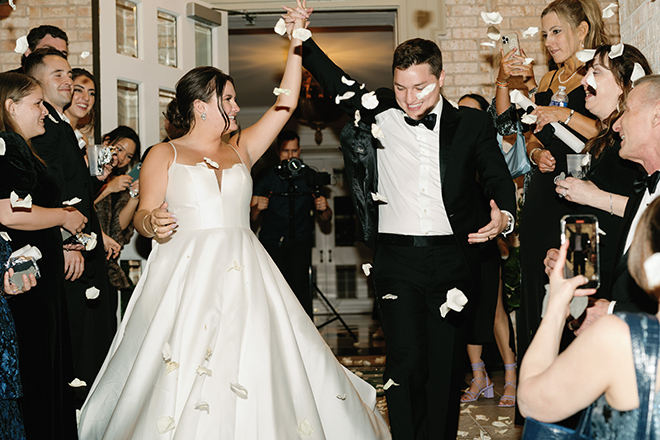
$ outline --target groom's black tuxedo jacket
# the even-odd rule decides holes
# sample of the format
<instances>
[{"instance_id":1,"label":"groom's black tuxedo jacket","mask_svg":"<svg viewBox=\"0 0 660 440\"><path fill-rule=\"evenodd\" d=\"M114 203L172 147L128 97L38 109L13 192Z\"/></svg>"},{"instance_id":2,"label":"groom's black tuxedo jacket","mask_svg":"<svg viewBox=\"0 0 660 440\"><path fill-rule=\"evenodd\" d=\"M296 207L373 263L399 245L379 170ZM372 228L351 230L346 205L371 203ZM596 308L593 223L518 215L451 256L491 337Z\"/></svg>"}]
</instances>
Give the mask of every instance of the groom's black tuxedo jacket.
<instances>
[{"instance_id":1,"label":"groom's black tuxedo jacket","mask_svg":"<svg viewBox=\"0 0 660 440\"><path fill-rule=\"evenodd\" d=\"M467 235L485 225L478 222L479 200L478 192L480 183L488 200L494 199L500 209L508 211L515 216L516 211L515 188L502 154L498 146L492 121L488 113L468 108L456 109L443 97L444 102L440 119L440 171L443 201L455 236L462 250L474 281L478 276L478 246L468 244ZM342 82L342 78L351 79L324 54L311 38L303 43L303 64L331 96L339 96L350 90L355 93L353 97L340 102L340 107L352 117L359 109L360 121L356 124L350 121L341 132L341 144L352 197L362 232L361 239L374 248L378 231L378 208L371 195L378 192L377 158L376 151L381 145L372 134L372 127L378 114L393 108L399 108L392 89L378 89L375 93L379 103L376 108L369 110L362 105L362 97L370 91L358 82L350 86Z\"/></svg>"}]
</instances>

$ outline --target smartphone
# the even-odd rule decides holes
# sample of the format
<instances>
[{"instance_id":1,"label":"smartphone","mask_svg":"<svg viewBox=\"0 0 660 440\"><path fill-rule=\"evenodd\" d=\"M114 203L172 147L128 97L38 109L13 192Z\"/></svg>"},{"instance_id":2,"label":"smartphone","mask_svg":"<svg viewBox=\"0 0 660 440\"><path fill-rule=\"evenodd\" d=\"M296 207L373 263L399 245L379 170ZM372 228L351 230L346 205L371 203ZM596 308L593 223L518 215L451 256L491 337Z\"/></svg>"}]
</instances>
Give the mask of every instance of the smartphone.
<instances>
[{"instance_id":1,"label":"smartphone","mask_svg":"<svg viewBox=\"0 0 660 440\"><path fill-rule=\"evenodd\" d=\"M515 48L519 48L519 43L518 36L515 32L511 34L507 34L502 36L502 42L503 54L505 55L513 49ZM520 55L519 53L516 55Z\"/></svg>"},{"instance_id":2,"label":"smartphone","mask_svg":"<svg viewBox=\"0 0 660 440\"><path fill-rule=\"evenodd\" d=\"M141 163L139 163L135 165L128 174L133 180L134 181L140 178L139 177L141 167Z\"/></svg>"},{"instance_id":3,"label":"smartphone","mask_svg":"<svg viewBox=\"0 0 660 440\"><path fill-rule=\"evenodd\" d=\"M583 288L598 288L600 285L600 274L598 220L594 215L567 215L561 218L561 240L562 244L568 241L569 243L564 271L564 278L570 278L579 275L585 275L589 281L580 287Z\"/></svg>"}]
</instances>

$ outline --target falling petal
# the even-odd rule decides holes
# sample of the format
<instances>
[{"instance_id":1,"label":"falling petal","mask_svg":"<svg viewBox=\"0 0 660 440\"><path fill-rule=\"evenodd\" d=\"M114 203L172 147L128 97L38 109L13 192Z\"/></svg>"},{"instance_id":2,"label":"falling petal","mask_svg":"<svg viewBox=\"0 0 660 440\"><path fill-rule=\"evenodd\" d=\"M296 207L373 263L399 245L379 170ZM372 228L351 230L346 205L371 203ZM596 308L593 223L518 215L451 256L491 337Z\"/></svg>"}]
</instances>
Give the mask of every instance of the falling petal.
<instances>
[{"instance_id":1,"label":"falling petal","mask_svg":"<svg viewBox=\"0 0 660 440\"><path fill-rule=\"evenodd\" d=\"M239 398L244 399L244 400L248 398L248 392L246 388L241 385L237 383L230 383L230 388Z\"/></svg>"},{"instance_id":2,"label":"falling petal","mask_svg":"<svg viewBox=\"0 0 660 440\"><path fill-rule=\"evenodd\" d=\"M72 199L62 202L63 205L67 206L71 206L76 204L82 201L82 200L76 197L72 198Z\"/></svg>"},{"instance_id":3,"label":"falling petal","mask_svg":"<svg viewBox=\"0 0 660 440\"><path fill-rule=\"evenodd\" d=\"M422 90L422 91L416 94L417 99L421 99L423 98L432 92L436 87L436 83L432 83L428 85Z\"/></svg>"},{"instance_id":4,"label":"falling petal","mask_svg":"<svg viewBox=\"0 0 660 440\"><path fill-rule=\"evenodd\" d=\"M387 294L383 296L382 299L390 300L394 300L398 299L398 296L393 294Z\"/></svg>"},{"instance_id":5,"label":"falling petal","mask_svg":"<svg viewBox=\"0 0 660 440\"><path fill-rule=\"evenodd\" d=\"M359 110L356 110L355 112L355 116L354 125L357 127L359 124L360 119L361 121L361 115Z\"/></svg>"},{"instance_id":6,"label":"falling petal","mask_svg":"<svg viewBox=\"0 0 660 440\"><path fill-rule=\"evenodd\" d=\"M612 46L610 51L608 55L610 59L613 59L618 57L622 55L624 50L624 44L622 43L618 43L620 44L614 45Z\"/></svg>"},{"instance_id":7,"label":"falling petal","mask_svg":"<svg viewBox=\"0 0 660 440\"><path fill-rule=\"evenodd\" d=\"M371 130L372 136L375 138L379 139L383 139L386 137L385 136L380 128L377 124L373 123L372 122Z\"/></svg>"},{"instance_id":8,"label":"falling petal","mask_svg":"<svg viewBox=\"0 0 660 440\"><path fill-rule=\"evenodd\" d=\"M48 115L47 115L52 122L56 124L60 123L59 122L58 120L53 117L54 116L49 113Z\"/></svg>"},{"instance_id":9,"label":"falling petal","mask_svg":"<svg viewBox=\"0 0 660 440\"><path fill-rule=\"evenodd\" d=\"M643 264L647 280L648 288L653 289L660 284L660 253L656 252L646 259Z\"/></svg>"},{"instance_id":10,"label":"falling petal","mask_svg":"<svg viewBox=\"0 0 660 440\"><path fill-rule=\"evenodd\" d=\"M450 309L458 312L462 311L463 307L468 302L468 298L464 294L462 291L457 288L451 288L447 293L447 304Z\"/></svg>"},{"instance_id":11,"label":"falling petal","mask_svg":"<svg viewBox=\"0 0 660 440\"><path fill-rule=\"evenodd\" d=\"M344 76L342 76L341 81L343 83L347 85L347 86L351 86L355 84L356 81L354 80L350 80L348 79Z\"/></svg>"},{"instance_id":12,"label":"falling petal","mask_svg":"<svg viewBox=\"0 0 660 440\"><path fill-rule=\"evenodd\" d=\"M86 382L81 380L77 378L76 378L71 382L70 381L69 385L74 388L84 387L87 386Z\"/></svg>"},{"instance_id":13,"label":"falling petal","mask_svg":"<svg viewBox=\"0 0 660 440\"><path fill-rule=\"evenodd\" d=\"M165 342L162 347L161 353L164 361L167 362L171 361L172 353L170 344L167 342Z\"/></svg>"},{"instance_id":14,"label":"falling petal","mask_svg":"<svg viewBox=\"0 0 660 440\"><path fill-rule=\"evenodd\" d=\"M381 364L385 362L385 357L378 357L374 359L374 362L378 364Z\"/></svg>"},{"instance_id":15,"label":"falling petal","mask_svg":"<svg viewBox=\"0 0 660 440\"><path fill-rule=\"evenodd\" d=\"M82 53L81 51L80 57L81 59L85 59L89 57L90 56L90 52L88 51L83 51Z\"/></svg>"},{"instance_id":16,"label":"falling petal","mask_svg":"<svg viewBox=\"0 0 660 440\"><path fill-rule=\"evenodd\" d=\"M342 395L336 395L337 399L344 401L346 400L347 396L348 395L344 394Z\"/></svg>"},{"instance_id":17,"label":"falling petal","mask_svg":"<svg viewBox=\"0 0 660 440\"><path fill-rule=\"evenodd\" d=\"M442 318L445 318L450 309L449 308L446 302L439 307L439 310Z\"/></svg>"},{"instance_id":18,"label":"falling petal","mask_svg":"<svg viewBox=\"0 0 660 440\"><path fill-rule=\"evenodd\" d=\"M488 421L489 419L488 417L484 415L479 414L474 416L477 421Z\"/></svg>"},{"instance_id":19,"label":"falling petal","mask_svg":"<svg viewBox=\"0 0 660 440\"><path fill-rule=\"evenodd\" d=\"M614 16L614 12L613 9L617 7L618 7L618 5L614 3L610 3L608 6L603 9L602 14L602 18L610 18Z\"/></svg>"},{"instance_id":20,"label":"falling petal","mask_svg":"<svg viewBox=\"0 0 660 440\"><path fill-rule=\"evenodd\" d=\"M492 425L496 427L502 428L507 427L506 423L505 423L501 421L495 421L491 423L493 424Z\"/></svg>"},{"instance_id":21,"label":"falling petal","mask_svg":"<svg viewBox=\"0 0 660 440\"><path fill-rule=\"evenodd\" d=\"M363 363L364 366L371 366L371 362L370 362L366 360L364 360Z\"/></svg>"},{"instance_id":22,"label":"falling petal","mask_svg":"<svg viewBox=\"0 0 660 440\"><path fill-rule=\"evenodd\" d=\"M209 361L213 353L212 349L209 347L206 348L207 352L207 353L205 357L205 360Z\"/></svg>"},{"instance_id":23,"label":"falling petal","mask_svg":"<svg viewBox=\"0 0 660 440\"><path fill-rule=\"evenodd\" d=\"M212 376L212 370L211 370L206 367L202 366L198 366L198 367L196 370L196 372L199 376L206 375L210 377Z\"/></svg>"},{"instance_id":24,"label":"falling petal","mask_svg":"<svg viewBox=\"0 0 660 440\"><path fill-rule=\"evenodd\" d=\"M87 288L85 294L86 294L86 298L91 300L95 299L99 297L100 291L99 289L93 286L89 288Z\"/></svg>"},{"instance_id":25,"label":"falling petal","mask_svg":"<svg viewBox=\"0 0 660 440\"><path fill-rule=\"evenodd\" d=\"M590 86L595 90L597 90L597 84L594 77L593 72L591 72L590 72L586 79L586 83Z\"/></svg>"},{"instance_id":26,"label":"falling petal","mask_svg":"<svg viewBox=\"0 0 660 440\"><path fill-rule=\"evenodd\" d=\"M27 50L29 46L27 40L27 36L21 36L23 37L19 37L16 41L16 45L14 51L15 52L20 54L24 54Z\"/></svg>"},{"instance_id":27,"label":"falling petal","mask_svg":"<svg viewBox=\"0 0 660 440\"><path fill-rule=\"evenodd\" d=\"M495 43L491 41L486 41L488 42L483 42L479 45L486 47L490 47L495 48L496 46L496 44Z\"/></svg>"},{"instance_id":28,"label":"falling petal","mask_svg":"<svg viewBox=\"0 0 660 440\"><path fill-rule=\"evenodd\" d=\"M4 140L5 139L0 138L0 156L4 156L6 152L6 144Z\"/></svg>"},{"instance_id":29,"label":"falling petal","mask_svg":"<svg viewBox=\"0 0 660 440\"><path fill-rule=\"evenodd\" d=\"M10 195L10 203L12 208L31 208L32 206L32 199L31 195L28 194L24 199L20 200L18 196L13 190Z\"/></svg>"},{"instance_id":30,"label":"falling petal","mask_svg":"<svg viewBox=\"0 0 660 440\"><path fill-rule=\"evenodd\" d=\"M219 167L218 163L207 157L205 157L203 158L206 163L212 167L216 169L219 169Z\"/></svg>"},{"instance_id":31,"label":"falling petal","mask_svg":"<svg viewBox=\"0 0 660 440\"><path fill-rule=\"evenodd\" d=\"M298 426L297 430L299 435L306 437L312 436L311 435L315 432L312 428L311 423L307 420L309 419L304 419Z\"/></svg>"},{"instance_id":32,"label":"falling petal","mask_svg":"<svg viewBox=\"0 0 660 440\"><path fill-rule=\"evenodd\" d=\"M10 7L14 10L16 10L16 6L14 2L14 0L8 0L8 3Z\"/></svg>"},{"instance_id":33,"label":"falling petal","mask_svg":"<svg viewBox=\"0 0 660 440\"><path fill-rule=\"evenodd\" d=\"M640 64L636 62L634 65L633 71L630 79L633 83L639 79L647 75L646 74L646 73Z\"/></svg>"},{"instance_id":34,"label":"falling petal","mask_svg":"<svg viewBox=\"0 0 660 440\"><path fill-rule=\"evenodd\" d=\"M353 364L353 360L352 359L348 357L345 357L341 359L341 363L344 365L345 365L349 366Z\"/></svg>"},{"instance_id":35,"label":"falling petal","mask_svg":"<svg viewBox=\"0 0 660 440\"><path fill-rule=\"evenodd\" d=\"M385 389L383 390L387 390L392 386L399 386L399 384L395 382L390 378L386 383L383 388Z\"/></svg>"},{"instance_id":36,"label":"falling petal","mask_svg":"<svg viewBox=\"0 0 660 440\"><path fill-rule=\"evenodd\" d=\"M0 231L0 237L6 241L11 241L11 239L9 235L6 231Z\"/></svg>"},{"instance_id":37,"label":"falling petal","mask_svg":"<svg viewBox=\"0 0 660 440\"><path fill-rule=\"evenodd\" d=\"M447 100L453 107L457 109L459 108L458 104L454 101L450 99L447 99Z\"/></svg>"},{"instance_id":38,"label":"falling petal","mask_svg":"<svg viewBox=\"0 0 660 440\"><path fill-rule=\"evenodd\" d=\"M278 96L282 94L289 96L291 95L291 90L277 87L275 87L273 91L274 96Z\"/></svg>"},{"instance_id":39,"label":"falling petal","mask_svg":"<svg viewBox=\"0 0 660 440\"><path fill-rule=\"evenodd\" d=\"M172 361L166 363L166 374L168 374L176 370L180 367L179 363Z\"/></svg>"},{"instance_id":40,"label":"falling petal","mask_svg":"<svg viewBox=\"0 0 660 440\"><path fill-rule=\"evenodd\" d=\"M538 27L530 27L524 31L522 31L522 34L523 38L529 38L537 34L538 32Z\"/></svg>"},{"instance_id":41,"label":"falling petal","mask_svg":"<svg viewBox=\"0 0 660 440\"><path fill-rule=\"evenodd\" d=\"M500 38L501 34L498 28L494 26L490 26L487 30L487 34L488 38L494 41L498 41Z\"/></svg>"},{"instance_id":42,"label":"falling petal","mask_svg":"<svg viewBox=\"0 0 660 440\"><path fill-rule=\"evenodd\" d=\"M206 411L208 415L209 411L209 405L208 403L204 401L200 401L195 404L194 409L201 411Z\"/></svg>"},{"instance_id":43,"label":"falling petal","mask_svg":"<svg viewBox=\"0 0 660 440\"><path fill-rule=\"evenodd\" d=\"M293 38L299 39L304 42L312 36L312 32L307 29L301 28L299 28L294 30L292 34Z\"/></svg>"},{"instance_id":44,"label":"falling petal","mask_svg":"<svg viewBox=\"0 0 660 440\"><path fill-rule=\"evenodd\" d=\"M239 265L234 259L233 264L233 265L228 271L228 272L232 270L240 271L245 267L241 265Z\"/></svg>"},{"instance_id":45,"label":"falling petal","mask_svg":"<svg viewBox=\"0 0 660 440\"><path fill-rule=\"evenodd\" d=\"M388 199L384 196L381 195L377 193L371 193L371 194L373 201L385 203L389 203Z\"/></svg>"},{"instance_id":46,"label":"falling petal","mask_svg":"<svg viewBox=\"0 0 660 440\"><path fill-rule=\"evenodd\" d=\"M337 95L335 98L335 102L337 105L343 100L349 99L353 97L355 94L356 93L352 91L348 91L342 95Z\"/></svg>"},{"instance_id":47,"label":"falling petal","mask_svg":"<svg viewBox=\"0 0 660 440\"><path fill-rule=\"evenodd\" d=\"M485 12L481 12L481 17L484 21L486 24L493 25L497 25L501 23L503 19L503 18L499 12L487 12L483 11Z\"/></svg>"},{"instance_id":48,"label":"falling petal","mask_svg":"<svg viewBox=\"0 0 660 440\"><path fill-rule=\"evenodd\" d=\"M364 263L366 264L362 264L362 269L366 277L370 275L370 271L372 267L373 266L369 263Z\"/></svg>"},{"instance_id":49,"label":"falling petal","mask_svg":"<svg viewBox=\"0 0 660 440\"><path fill-rule=\"evenodd\" d=\"M379 102L376 96L375 97L375 92L372 91L363 95L361 98L361 103L363 107L370 110L374 109L378 106Z\"/></svg>"},{"instance_id":50,"label":"falling petal","mask_svg":"<svg viewBox=\"0 0 660 440\"><path fill-rule=\"evenodd\" d=\"M363 375L364 374L360 371L355 371L354 374L359 377L362 377Z\"/></svg>"},{"instance_id":51,"label":"falling petal","mask_svg":"<svg viewBox=\"0 0 660 440\"><path fill-rule=\"evenodd\" d=\"M361 84L360 88L361 90L365 88L366 86L366 84L362 83L364 84Z\"/></svg>"},{"instance_id":52,"label":"falling petal","mask_svg":"<svg viewBox=\"0 0 660 440\"><path fill-rule=\"evenodd\" d=\"M157 420L157 430L159 434L164 434L174 429L175 429L175 423L173 418L169 416L165 416L160 418Z\"/></svg>"},{"instance_id":53,"label":"falling petal","mask_svg":"<svg viewBox=\"0 0 660 440\"><path fill-rule=\"evenodd\" d=\"M534 60L534 59L530 57L526 57L528 58L525 58L522 64L524 65L528 65L532 63Z\"/></svg>"},{"instance_id":54,"label":"falling petal","mask_svg":"<svg viewBox=\"0 0 660 440\"><path fill-rule=\"evenodd\" d=\"M286 33L286 24L284 19L280 18L276 24L274 28L275 33L276 33L282 36Z\"/></svg>"},{"instance_id":55,"label":"falling petal","mask_svg":"<svg viewBox=\"0 0 660 440\"><path fill-rule=\"evenodd\" d=\"M526 113L522 116L521 121L523 123L529 125L535 124L537 121L537 116Z\"/></svg>"}]
</instances>

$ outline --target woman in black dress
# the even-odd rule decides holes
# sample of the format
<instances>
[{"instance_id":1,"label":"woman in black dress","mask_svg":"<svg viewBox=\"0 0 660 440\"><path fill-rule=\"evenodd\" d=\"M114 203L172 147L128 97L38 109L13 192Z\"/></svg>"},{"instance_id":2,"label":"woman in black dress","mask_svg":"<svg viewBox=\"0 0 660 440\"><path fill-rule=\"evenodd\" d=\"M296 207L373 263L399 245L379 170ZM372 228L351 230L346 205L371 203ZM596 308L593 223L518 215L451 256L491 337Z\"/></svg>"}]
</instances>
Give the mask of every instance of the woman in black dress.
<instances>
[{"instance_id":1,"label":"woman in black dress","mask_svg":"<svg viewBox=\"0 0 660 440\"><path fill-rule=\"evenodd\" d=\"M44 133L43 120L47 115L40 86L36 81L22 74L2 73L0 79L0 154L0 188L0 229L10 236L13 248L18 249L28 244L37 247L43 256L38 262L41 274L39 284L30 291L11 300L10 307L14 316L19 345L19 365L24 395L20 401L27 439L76 439L76 422L72 388L67 384L73 380L64 289L64 264L61 231L61 226L75 234L84 228L86 218L73 208L61 208L56 205L59 198L59 187L43 163L33 152L29 143L31 138Z\"/></svg>"}]
</instances>

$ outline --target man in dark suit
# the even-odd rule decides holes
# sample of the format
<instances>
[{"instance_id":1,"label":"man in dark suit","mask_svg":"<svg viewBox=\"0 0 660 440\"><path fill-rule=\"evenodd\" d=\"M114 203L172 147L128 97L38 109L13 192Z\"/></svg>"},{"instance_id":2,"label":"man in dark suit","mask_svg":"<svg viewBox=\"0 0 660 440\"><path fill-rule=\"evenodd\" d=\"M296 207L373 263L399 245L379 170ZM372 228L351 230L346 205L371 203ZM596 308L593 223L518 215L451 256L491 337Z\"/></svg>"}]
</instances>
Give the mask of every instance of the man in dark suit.
<instances>
[{"instance_id":1,"label":"man in dark suit","mask_svg":"<svg viewBox=\"0 0 660 440\"><path fill-rule=\"evenodd\" d=\"M44 104L49 113L44 120L45 133L32 139L32 147L49 168L61 187L60 203L76 198L81 200L73 206L90 219L83 233L96 234L99 244L91 250L83 251L64 249L66 282L65 288L73 354L74 374L90 387L104 359L116 330L116 318L117 298L110 295L109 291L101 228L93 205L94 197L94 184L73 130L63 113L65 107L70 102L72 94L72 73L68 61L60 51L52 48L41 48L32 53L24 64L27 74L39 81L44 94ZM82 405L88 388L77 388L78 407Z\"/></svg>"},{"instance_id":2,"label":"man in dark suit","mask_svg":"<svg viewBox=\"0 0 660 440\"><path fill-rule=\"evenodd\" d=\"M643 181L636 182L633 195L628 199L619 236L617 251L617 260L610 285L602 287L597 294L599 298L587 308L586 315L581 327L574 333L578 334L602 316L618 311L657 313L657 304L632 279L627 266L627 254L633 239L638 222L643 212L650 203L660 195L660 189L657 184L660 177L660 74L646 76L636 82L633 90L629 93L624 106L624 113L612 127L621 135L621 148L619 153L622 158L641 164L648 175ZM546 273L550 272L554 266L559 251L552 248L545 259Z\"/></svg>"},{"instance_id":3,"label":"man in dark suit","mask_svg":"<svg viewBox=\"0 0 660 440\"><path fill-rule=\"evenodd\" d=\"M439 93L444 81L441 52L435 42L419 39L406 41L395 50L393 64L394 90L382 89L372 92L351 79L309 39L303 45L303 64L353 119L342 131L341 142L352 195L364 242L376 248L372 271L387 347L387 363L384 379L391 428L394 440L425 439L456 439L461 389L464 378L465 339L464 332L472 295L479 287L478 243L494 239L498 234L512 231L516 205L514 187L487 114L470 108L455 108ZM490 203L491 220L486 226L478 223L478 191L477 174ZM453 303L454 295L468 300L465 311Z\"/></svg>"}]
</instances>

